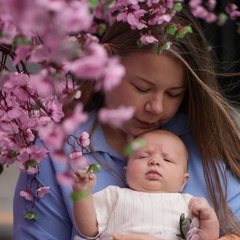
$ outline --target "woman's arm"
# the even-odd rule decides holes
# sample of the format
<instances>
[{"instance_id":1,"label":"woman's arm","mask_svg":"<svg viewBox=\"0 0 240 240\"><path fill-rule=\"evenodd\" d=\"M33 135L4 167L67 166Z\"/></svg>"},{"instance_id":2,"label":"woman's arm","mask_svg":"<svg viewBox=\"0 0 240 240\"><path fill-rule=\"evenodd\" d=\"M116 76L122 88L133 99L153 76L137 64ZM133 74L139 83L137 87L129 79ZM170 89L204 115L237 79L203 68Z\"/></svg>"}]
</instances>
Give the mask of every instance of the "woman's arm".
<instances>
[{"instance_id":1,"label":"woman's arm","mask_svg":"<svg viewBox=\"0 0 240 240\"><path fill-rule=\"evenodd\" d=\"M240 240L240 236L238 236L234 234L228 234L230 235L226 235L218 239L221 240Z\"/></svg>"},{"instance_id":2,"label":"woman's arm","mask_svg":"<svg viewBox=\"0 0 240 240\"><path fill-rule=\"evenodd\" d=\"M44 239L53 240L62 240L71 239L72 235L73 227L72 222L65 204L62 191L56 181L56 177L54 168L50 159L46 159L41 162L41 169L40 173L37 177L40 182L43 186L50 186L50 193L46 195L35 204L34 211L38 216L39 219L37 221L24 218L24 214L30 209L31 203L20 196L19 192L26 189L29 187L32 176L28 175L25 173L21 173L18 180L15 192L14 201L14 229L13 238L14 240L31 239L40 240Z\"/></svg>"}]
</instances>

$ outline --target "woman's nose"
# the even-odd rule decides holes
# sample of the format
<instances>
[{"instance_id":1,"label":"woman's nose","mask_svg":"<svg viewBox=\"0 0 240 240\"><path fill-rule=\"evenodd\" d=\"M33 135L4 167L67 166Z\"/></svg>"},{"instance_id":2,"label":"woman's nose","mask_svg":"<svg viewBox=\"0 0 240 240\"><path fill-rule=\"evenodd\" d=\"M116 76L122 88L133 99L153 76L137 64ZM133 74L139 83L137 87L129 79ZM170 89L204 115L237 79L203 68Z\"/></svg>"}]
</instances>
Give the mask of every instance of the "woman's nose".
<instances>
[{"instance_id":1,"label":"woman's nose","mask_svg":"<svg viewBox=\"0 0 240 240\"><path fill-rule=\"evenodd\" d=\"M154 96L150 99L148 99L147 103L145 105L145 110L150 113L157 114L161 114L163 111L163 99L162 95L159 94Z\"/></svg>"}]
</instances>

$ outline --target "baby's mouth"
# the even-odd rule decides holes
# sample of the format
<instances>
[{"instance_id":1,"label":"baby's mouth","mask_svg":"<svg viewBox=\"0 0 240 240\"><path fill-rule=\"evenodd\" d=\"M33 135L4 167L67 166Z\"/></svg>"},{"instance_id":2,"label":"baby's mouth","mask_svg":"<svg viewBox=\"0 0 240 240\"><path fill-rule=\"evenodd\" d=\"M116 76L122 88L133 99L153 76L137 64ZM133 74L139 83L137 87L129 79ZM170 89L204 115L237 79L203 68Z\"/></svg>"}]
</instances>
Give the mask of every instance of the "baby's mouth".
<instances>
[{"instance_id":1,"label":"baby's mouth","mask_svg":"<svg viewBox=\"0 0 240 240\"><path fill-rule=\"evenodd\" d=\"M158 179L163 176L156 170L152 169L146 173L147 178L150 179L154 179L152 180Z\"/></svg>"}]
</instances>

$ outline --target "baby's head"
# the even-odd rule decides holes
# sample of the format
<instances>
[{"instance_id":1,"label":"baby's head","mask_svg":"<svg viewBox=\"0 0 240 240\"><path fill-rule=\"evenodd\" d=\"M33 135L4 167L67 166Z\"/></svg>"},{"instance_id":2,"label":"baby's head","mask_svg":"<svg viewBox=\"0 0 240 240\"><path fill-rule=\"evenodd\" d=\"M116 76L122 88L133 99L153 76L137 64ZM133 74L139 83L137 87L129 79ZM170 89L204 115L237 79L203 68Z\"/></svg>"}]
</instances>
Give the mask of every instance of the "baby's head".
<instances>
[{"instance_id":1,"label":"baby's head","mask_svg":"<svg viewBox=\"0 0 240 240\"><path fill-rule=\"evenodd\" d=\"M143 146L138 149L132 154L129 156L125 170L127 183L131 189L144 192L181 192L183 189L187 181L189 176L187 172L188 158L188 153L186 147L180 138L172 133L164 130L154 130L143 134L133 141L142 141L144 142Z\"/></svg>"}]
</instances>

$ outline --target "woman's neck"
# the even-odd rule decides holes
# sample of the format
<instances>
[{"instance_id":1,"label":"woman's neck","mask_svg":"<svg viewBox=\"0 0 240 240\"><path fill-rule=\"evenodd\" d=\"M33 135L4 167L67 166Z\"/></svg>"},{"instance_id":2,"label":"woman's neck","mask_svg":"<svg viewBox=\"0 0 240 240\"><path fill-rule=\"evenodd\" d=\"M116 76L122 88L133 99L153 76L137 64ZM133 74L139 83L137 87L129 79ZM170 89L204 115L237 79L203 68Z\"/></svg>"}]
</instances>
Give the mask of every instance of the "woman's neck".
<instances>
[{"instance_id":1,"label":"woman's neck","mask_svg":"<svg viewBox=\"0 0 240 240\"><path fill-rule=\"evenodd\" d=\"M133 138L128 135L121 130L119 129L112 128L108 125L106 124L101 126L106 140L108 144L111 148L117 152L122 155L124 155L124 150L126 146L129 142L133 140Z\"/></svg>"}]
</instances>

